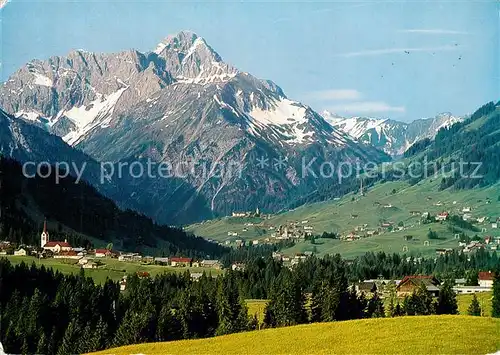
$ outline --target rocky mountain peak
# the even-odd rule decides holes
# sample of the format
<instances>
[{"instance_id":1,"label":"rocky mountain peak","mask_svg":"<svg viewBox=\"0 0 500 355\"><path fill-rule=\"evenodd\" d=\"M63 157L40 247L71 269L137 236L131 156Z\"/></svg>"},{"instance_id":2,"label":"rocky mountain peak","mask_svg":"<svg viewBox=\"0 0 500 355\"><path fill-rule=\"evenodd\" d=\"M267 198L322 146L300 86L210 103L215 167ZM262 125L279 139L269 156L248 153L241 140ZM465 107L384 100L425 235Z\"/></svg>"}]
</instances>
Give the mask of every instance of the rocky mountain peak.
<instances>
[{"instance_id":1,"label":"rocky mountain peak","mask_svg":"<svg viewBox=\"0 0 500 355\"><path fill-rule=\"evenodd\" d=\"M203 84L226 81L232 78L238 73L237 69L226 63L224 63L220 55L208 45L205 39L190 31L182 31L174 35L169 36L159 43L154 52L160 60L164 60L165 64L169 71L178 82L194 84Z\"/></svg>"},{"instance_id":2,"label":"rocky mountain peak","mask_svg":"<svg viewBox=\"0 0 500 355\"><path fill-rule=\"evenodd\" d=\"M263 195L277 196L284 202L316 189L321 182L315 177L302 175L303 159L313 159L317 169L324 162L350 161L358 158L364 161L383 161L388 157L374 148L355 142L343 131L333 127L308 106L287 98L282 89L272 81L259 79L228 64L200 37L191 31L183 31L162 40L154 52L143 53L132 50L115 53L95 53L73 50L69 55L29 63L12 75L6 83L0 86L0 104L26 130L36 125L62 138L56 141L76 147L99 161L116 162L124 160L149 158L156 162L168 162L181 177L174 174L171 179L146 179L134 182L136 197L127 199L160 222L182 214L196 206L199 211L225 214L235 209L250 210L261 204ZM217 177L217 168L235 163L245 168L245 175L227 174ZM4 148L9 151L24 146L23 152L35 149L15 131L11 136L20 137ZM193 162L204 169L184 175L179 169L187 161ZM278 169L270 163L285 156L288 160L287 166ZM256 158L268 159L268 166L256 166ZM271 209L284 208L284 203L266 206ZM172 210L165 210L166 205L172 206Z\"/></svg>"}]
</instances>

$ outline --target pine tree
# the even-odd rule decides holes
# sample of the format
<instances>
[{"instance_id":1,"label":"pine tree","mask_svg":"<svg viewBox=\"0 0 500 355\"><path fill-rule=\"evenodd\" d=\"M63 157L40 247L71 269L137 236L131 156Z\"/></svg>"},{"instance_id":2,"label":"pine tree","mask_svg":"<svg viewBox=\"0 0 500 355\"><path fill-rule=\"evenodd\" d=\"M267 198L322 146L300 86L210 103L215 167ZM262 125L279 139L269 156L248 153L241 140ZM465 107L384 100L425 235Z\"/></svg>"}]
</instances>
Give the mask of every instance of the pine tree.
<instances>
[{"instance_id":1,"label":"pine tree","mask_svg":"<svg viewBox=\"0 0 500 355\"><path fill-rule=\"evenodd\" d=\"M456 297L456 293L454 292L453 287L451 281L446 280L440 290L437 304L436 309L436 314L458 314L458 306Z\"/></svg>"},{"instance_id":2,"label":"pine tree","mask_svg":"<svg viewBox=\"0 0 500 355\"><path fill-rule=\"evenodd\" d=\"M248 330L255 330L259 329L259 322L257 316L257 314L254 314L254 316L250 318L249 322L248 323Z\"/></svg>"},{"instance_id":3,"label":"pine tree","mask_svg":"<svg viewBox=\"0 0 500 355\"><path fill-rule=\"evenodd\" d=\"M18 353L20 352L20 348L22 344L20 344L20 340L16 334L15 333L15 326L12 321L9 326L7 328L4 336L2 340L3 342L4 349L7 354Z\"/></svg>"},{"instance_id":4,"label":"pine tree","mask_svg":"<svg viewBox=\"0 0 500 355\"><path fill-rule=\"evenodd\" d=\"M41 333L37 346L36 350L36 354L46 354L48 345L47 339L43 329L40 329L40 333Z\"/></svg>"},{"instance_id":5,"label":"pine tree","mask_svg":"<svg viewBox=\"0 0 500 355\"><path fill-rule=\"evenodd\" d=\"M334 284L327 281L323 281L320 286L312 296L312 309L311 320L314 322L330 322L336 320L338 315L338 310L340 303L340 295Z\"/></svg>"},{"instance_id":6,"label":"pine tree","mask_svg":"<svg viewBox=\"0 0 500 355\"><path fill-rule=\"evenodd\" d=\"M59 347L57 353L57 355L63 355L74 354L75 352L75 344L77 336L77 328L76 321L72 320L68 325L64 334L61 345Z\"/></svg>"},{"instance_id":7,"label":"pine tree","mask_svg":"<svg viewBox=\"0 0 500 355\"><path fill-rule=\"evenodd\" d=\"M384 307L383 302L380 297L379 297L377 292L375 292L372 297L368 300L367 313L366 317L374 317L376 318L385 317Z\"/></svg>"},{"instance_id":8,"label":"pine tree","mask_svg":"<svg viewBox=\"0 0 500 355\"><path fill-rule=\"evenodd\" d=\"M138 327L139 319L140 315L130 308L128 308L123 318L122 319L114 337L113 344L115 346L120 346L138 343L140 338L140 334L138 334Z\"/></svg>"},{"instance_id":9,"label":"pine tree","mask_svg":"<svg viewBox=\"0 0 500 355\"><path fill-rule=\"evenodd\" d=\"M78 340L75 344L74 354L75 353L83 354L92 351L90 348L92 340L92 328L89 322L85 327L78 327L80 329L84 328L83 329L83 331L78 336Z\"/></svg>"},{"instance_id":10,"label":"pine tree","mask_svg":"<svg viewBox=\"0 0 500 355\"><path fill-rule=\"evenodd\" d=\"M433 304L433 300L431 296L427 290L426 286L422 283L417 289L410 297L411 304L414 308L413 309L415 315L429 315L435 313L434 305Z\"/></svg>"},{"instance_id":11,"label":"pine tree","mask_svg":"<svg viewBox=\"0 0 500 355\"><path fill-rule=\"evenodd\" d=\"M225 277L220 278L217 288L216 302L218 317L218 326L216 332L217 335L229 334L246 330L248 326L248 310L244 300L240 297L237 284L232 273L230 273Z\"/></svg>"},{"instance_id":12,"label":"pine tree","mask_svg":"<svg viewBox=\"0 0 500 355\"><path fill-rule=\"evenodd\" d=\"M58 343L58 339L56 327L54 326L51 333L50 338L49 336L48 341L47 354L55 354L57 350Z\"/></svg>"},{"instance_id":13,"label":"pine tree","mask_svg":"<svg viewBox=\"0 0 500 355\"><path fill-rule=\"evenodd\" d=\"M92 335L89 341L87 346L89 352L100 350L105 348L108 336L108 328L106 323L100 318Z\"/></svg>"},{"instance_id":14,"label":"pine tree","mask_svg":"<svg viewBox=\"0 0 500 355\"><path fill-rule=\"evenodd\" d=\"M28 338L24 333L23 341L21 349L21 354L26 355L30 354L31 353L29 349L29 342Z\"/></svg>"},{"instance_id":15,"label":"pine tree","mask_svg":"<svg viewBox=\"0 0 500 355\"><path fill-rule=\"evenodd\" d=\"M359 296L353 286L348 291L341 296L341 298L337 320L360 319L366 317L365 311L368 305L368 302L363 292Z\"/></svg>"},{"instance_id":16,"label":"pine tree","mask_svg":"<svg viewBox=\"0 0 500 355\"><path fill-rule=\"evenodd\" d=\"M497 267L497 269L494 275L493 286L493 290L492 309L492 317L499 318L500 318L500 267Z\"/></svg>"},{"instance_id":17,"label":"pine tree","mask_svg":"<svg viewBox=\"0 0 500 355\"><path fill-rule=\"evenodd\" d=\"M478 300L476 294L473 294L473 297L470 305L469 305L467 313L472 316L481 316L481 308Z\"/></svg>"},{"instance_id":18,"label":"pine tree","mask_svg":"<svg viewBox=\"0 0 500 355\"><path fill-rule=\"evenodd\" d=\"M266 312L265 321L267 326L286 326L299 324L307 322L307 314L305 308L305 299L300 286L294 275L289 272L286 272L282 275L280 280L275 281L272 288L270 301L266 307Z\"/></svg>"},{"instance_id":19,"label":"pine tree","mask_svg":"<svg viewBox=\"0 0 500 355\"><path fill-rule=\"evenodd\" d=\"M400 316L404 315L404 312L399 302L396 305L396 306L393 313L393 317Z\"/></svg>"},{"instance_id":20,"label":"pine tree","mask_svg":"<svg viewBox=\"0 0 500 355\"><path fill-rule=\"evenodd\" d=\"M263 328L272 328L277 326L278 325L275 314L274 315L275 302L272 298L267 304L264 311Z\"/></svg>"},{"instance_id":21,"label":"pine tree","mask_svg":"<svg viewBox=\"0 0 500 355\"><path fill-rule=\"evenodd\" d=\"M475 270L470 270L466 272L466 285L469 286L477 286L478 284L478 272Z\"/></svg>"},{"instance_id":22,"label":"pine tree","mask_svg":"<svg viewBox=\"0 0 500 355\"><path fill-rule=\"evenodd\" d=\"M182 335L181 330L182 326L180 322L177 317L173 313L171 304L167 304L162 307L159 315L158 322L156 340L159 341L168 341L181 339Z\"/></svg>"},{"instance_id":23,"label":"pine tree","mask_svg":"<svg viewBox=\"0 0 500 355\"><path fill-rule=\"evenodd\" d=\"M394 317L395 315L396 292L396 284L392 280L386 285L386 289L385 289L388 294L388 298L387 315L389 317Z\"/></svg>"}]
</instances>

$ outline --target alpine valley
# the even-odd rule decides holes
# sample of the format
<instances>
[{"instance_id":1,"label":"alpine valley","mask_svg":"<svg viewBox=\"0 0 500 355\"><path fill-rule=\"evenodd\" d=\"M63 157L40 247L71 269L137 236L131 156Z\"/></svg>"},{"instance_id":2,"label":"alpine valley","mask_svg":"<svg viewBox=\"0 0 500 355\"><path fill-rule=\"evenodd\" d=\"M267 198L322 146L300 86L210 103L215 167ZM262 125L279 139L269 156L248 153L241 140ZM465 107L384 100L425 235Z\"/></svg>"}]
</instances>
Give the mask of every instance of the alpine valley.
<instances>
[{"instance_id":1,"label":"alpine valley","mask_svg":"<svg viewBox=\"0 0 500 355\"><path fill-rule=\"evenodd\" d=\"M164 178L138 177L130 173L115 182L121 193L108 195L122 205L131 206L162 223L185 223L227 214L235 210L264 209L270 211L278 211L316 190L322 182L312 174L303 174L304 162L315 161L310 167L317 170L322 162L329 161L335 166L341 161L378 163L390 160L389 156L373 146L354 139L344 131L331 125L319 114L306 105L289 99L280 87L271 81L259 79L228 64L200 37L187 30L162 40L154 51L143 53L133 50L118 53L100 54L79 50L70 52L66 57L53 57L45 61L33 60L14 73L0 88L0 106L17 119L39 127L58 137L74 148L75 157L82 151L95 161L110 164L141 162L167 163L173 173Z\"/></svg>"}]
</instances>

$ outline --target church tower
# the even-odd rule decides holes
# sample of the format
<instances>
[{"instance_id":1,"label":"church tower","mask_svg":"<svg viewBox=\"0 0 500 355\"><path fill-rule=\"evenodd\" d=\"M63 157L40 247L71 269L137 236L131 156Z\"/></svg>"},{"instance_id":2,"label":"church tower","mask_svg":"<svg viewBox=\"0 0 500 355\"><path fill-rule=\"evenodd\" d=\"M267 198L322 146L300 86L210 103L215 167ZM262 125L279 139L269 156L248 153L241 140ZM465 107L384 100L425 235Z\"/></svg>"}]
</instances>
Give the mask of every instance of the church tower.
<instances>
[{"instance_id":1,"label":"church tower","mask_svg":"<svg viewBox=\"0 0 500 355\"><path fill-rule=\"evenodd\" d=\"M365 195L364 191L363 182L363 178L360 178L360 196L364 196Z\"/></svg>"},{"instance_id":2,"label":"church tower","mask_svg":"<svg viewBox=\"0 0 500 355\"><path fill-rule=\"evenodd\" d=\"M44 222L43 233L42 231L41 238L41 247L43 248L46 243L49 242L49 234L47 230L47 223L45 218Z\"/></svg>"}]
</instances>

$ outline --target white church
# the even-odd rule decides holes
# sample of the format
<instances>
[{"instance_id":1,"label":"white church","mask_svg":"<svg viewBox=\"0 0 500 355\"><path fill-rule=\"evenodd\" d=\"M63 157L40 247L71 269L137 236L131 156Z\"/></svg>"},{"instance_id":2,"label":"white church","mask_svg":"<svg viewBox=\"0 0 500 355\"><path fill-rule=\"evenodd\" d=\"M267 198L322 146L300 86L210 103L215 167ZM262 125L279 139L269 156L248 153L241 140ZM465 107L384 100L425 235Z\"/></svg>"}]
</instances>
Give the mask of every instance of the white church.
<instances>
[{"instance_id":1,"label":"white church","mask_svg":"<svg viewBox=\"0 0 500 355\"><path fill-rule=\"evenodd\" d=\"M45 218L43 230L41 234L41 242L40 240L41 247L45 250L49 250L54 253L57 254L61 252L65 252L73 250L72 249L71 245L65 240L64 242L58 241L50 241L49 238L49 234L47 228L47 222Z\"/></svg>"}]
</instances>

